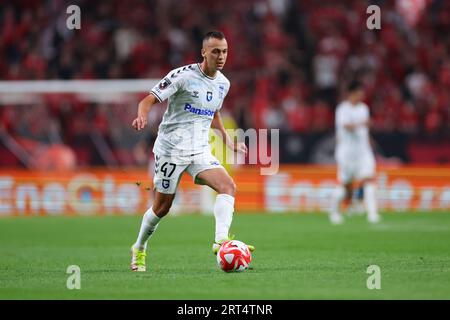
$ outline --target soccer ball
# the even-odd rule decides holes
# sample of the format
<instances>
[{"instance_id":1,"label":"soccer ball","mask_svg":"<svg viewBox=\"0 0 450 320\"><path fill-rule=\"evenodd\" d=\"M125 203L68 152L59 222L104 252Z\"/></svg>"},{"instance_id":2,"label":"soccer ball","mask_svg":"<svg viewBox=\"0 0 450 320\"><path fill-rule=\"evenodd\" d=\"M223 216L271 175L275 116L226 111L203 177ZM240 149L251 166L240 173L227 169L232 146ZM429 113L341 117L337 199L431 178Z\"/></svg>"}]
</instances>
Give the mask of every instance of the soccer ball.
<instances>
[{"instance_id":1,"label":"soccer ball","mask_svg":"<svg viewBox=\"0 0 450 320\"><path fill-rule=\"evenodd\" d=\"M236 240L230 240L232 241L227 241L222 244L217 254L217 262L219 266L223 271L228 272L241 272L247 270L252 258L251 253L246 244L240 241Z\"/></svg>"}]
</instances>

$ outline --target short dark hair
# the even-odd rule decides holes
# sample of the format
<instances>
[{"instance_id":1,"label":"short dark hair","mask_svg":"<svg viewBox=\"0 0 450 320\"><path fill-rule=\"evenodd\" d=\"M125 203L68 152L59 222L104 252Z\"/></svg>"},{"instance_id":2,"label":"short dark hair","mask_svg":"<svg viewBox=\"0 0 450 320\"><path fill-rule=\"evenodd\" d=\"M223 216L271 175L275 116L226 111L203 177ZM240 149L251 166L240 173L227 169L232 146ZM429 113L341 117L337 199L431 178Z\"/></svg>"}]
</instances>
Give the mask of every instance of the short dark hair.
<instances>
[{"instance_id":1,"label":"short dark hair","mask_svg":"<svg viewBox=\"0 0 450 320\"><path fill-rule=\"evenodd\" d=\"M203 41L206 41L210 39L211 38L215 38L221 40L225 38L225 35L220 31L214 30L206 33L203 38Z\"/></svg>"},{"instance_id":2,"label":"short dark hair","mask_svg":"<svg viewBox=\"0 0 450 320\"><path fill-rule=\"evenodd\" d=\"M348 84L347 88L348 92L351 92L356 91L362 89L363 89L363 83L358 80L353 80Z\"/></svg>"}]
</instances>

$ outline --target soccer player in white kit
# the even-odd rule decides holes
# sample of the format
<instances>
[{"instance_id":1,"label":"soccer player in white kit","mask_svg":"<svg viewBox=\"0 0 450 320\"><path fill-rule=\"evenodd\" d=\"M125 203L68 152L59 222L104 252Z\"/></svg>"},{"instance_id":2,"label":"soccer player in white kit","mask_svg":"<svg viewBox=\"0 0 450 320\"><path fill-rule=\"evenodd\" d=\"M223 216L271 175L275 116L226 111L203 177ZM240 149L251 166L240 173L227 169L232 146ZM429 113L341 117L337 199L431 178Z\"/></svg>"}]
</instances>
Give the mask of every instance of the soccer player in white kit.
<instances>
[{"instance_id":1,"label":"soccer player in white kit","mask_svg":"<svg viewBox=\"0 0 450 320\"><path fill-rule=\"evenodd\" d=\"M336 126L336 143L335 156L338 170L337 175L339 184L335 190L329 215L330 221L334 224L339 224L343 223L343 218L339 209L344 199L351 199L353 182L357 182L363 184L364 202L367 212L368 222L375 223L381 220L377 210L375 175L376 166L375 159L370 143L369 132L369 124L370 118L368 106L363 102L364 96L364 92L362 84L357 81L352 81L348 87L348 95L347 99L339 104L336 110L335 124Z\"/></svg>"},{"instance_id":2,"label":"soccer player in white kit","mask_svg":"<svg viewBox=\"0 0 450 320\"><path fill-rule=\"evenodd\" d=\"M146 127L148 113L152 105L168 99L168 107L163 117L153 149L155 157L155 169L154 180L155 198L152 206L145 212L136 242L132 246L131 270L136 271L146 271L146 258L147 241L156 229L161 218L169 212L182 174L186 171L193 177L195 183L208 185L218 193L213 210L215 218L215 239L212 250L216 254L222 242L229 239L229 230L233 217L236 186L229 174L212 154L208 143L210 127L217 129L221 132L224 143L236 152L248 153L245 143L235 143L224 129L219 110L230 87L230 82L221 72L225 64L228 51L227 41L221 31L212 31L205 35L201 52L204 62L187 65L170 71L150 92L139 104L137 116L132 125L138 132ZM249 250L254 250L254 246L249 246Z\"/></svg>"}]
</instances>

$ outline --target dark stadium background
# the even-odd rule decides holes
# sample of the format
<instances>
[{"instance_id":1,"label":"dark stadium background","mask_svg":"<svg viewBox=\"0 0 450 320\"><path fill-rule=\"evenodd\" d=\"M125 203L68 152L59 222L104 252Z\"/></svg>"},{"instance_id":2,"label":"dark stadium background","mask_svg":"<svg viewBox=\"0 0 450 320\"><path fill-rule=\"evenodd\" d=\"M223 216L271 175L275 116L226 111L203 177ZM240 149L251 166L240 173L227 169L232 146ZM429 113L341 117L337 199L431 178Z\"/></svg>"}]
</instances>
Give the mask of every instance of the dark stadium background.
<instances>
[{"instance_id":1,"label":"dark stadium background","mask_svg":"<svg viewBox=\"0 0 450 320\"><path fill-rule=\"evenodd\" d=\"M0 8L0 80L77 79L159 79L176 66L200 61L199 51L202 35L210 29L220 29L225 33L231 50L224 71L233 85L224 105L242 128L280 128L282 141L280 153L282 163L333 163L334 110L346 83L355 76L365 83L373 123L372 133L376 142L379 161L411 163L449 163L450 156L450 2L442 0L409 1L411 5L406 10L400 5L408 1L292 1L234 1L231 11L229 1L74 1L5 1ZM148 154L155 137L156 127L143 139L130 138L130 121L135 113L136 105L116 105L112 109L108 104L80 102L76 96L46 95L43 103L19 106L3 101L0 110L0 129L13 137L32 154L37 148L47 145L63 144L65 152L75 152L77 167L111 165L99 152L90 138L91 130L98 132L114 153L118 165L145 165L147 159L136 149L141 148ZM369 30L366 26L366 9L369 4L379 5L382 13L381 30ZM70 3L81 7L81 30L69 30L64 26L68 15L65 10ZM0 166L23 167L24 163L10 152L4 143L0 143Z\"/></svg>"}]
</instances>

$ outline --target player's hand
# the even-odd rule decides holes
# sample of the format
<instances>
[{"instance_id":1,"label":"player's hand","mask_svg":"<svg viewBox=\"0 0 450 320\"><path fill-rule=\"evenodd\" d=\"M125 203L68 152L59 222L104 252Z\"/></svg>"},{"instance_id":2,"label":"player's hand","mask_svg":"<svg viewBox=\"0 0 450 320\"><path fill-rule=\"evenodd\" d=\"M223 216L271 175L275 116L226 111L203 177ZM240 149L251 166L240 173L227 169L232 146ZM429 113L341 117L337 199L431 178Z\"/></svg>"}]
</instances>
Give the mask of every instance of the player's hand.
<instances>
[{"instance_id":1,"label":"player's hand","mask_svg":"<svg viewBox=\"0 0 450 320\"><path fill-rule=\"evenodd\" d=\"M239 142L234 145L234 151L238 152L239 153L244 153L242 154L247 155L248 149L244 142Z\"/></svg>"},{"instance_id":2,"label":"player's hand","mask_svg":"<svg viewBox=\"0 0 450 320\"><path fill-rule=\"evenodd\" d=\"M138 117L137 118L133 120L132 124L133 128L139 131L143 129L144 129L147 124L147 119L146 117L142 115L138 115Z\"/></svg>"}]
</instances>

